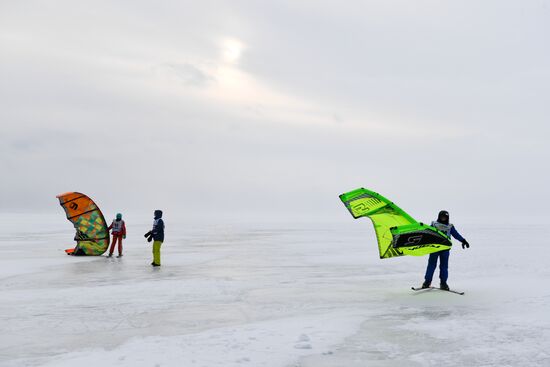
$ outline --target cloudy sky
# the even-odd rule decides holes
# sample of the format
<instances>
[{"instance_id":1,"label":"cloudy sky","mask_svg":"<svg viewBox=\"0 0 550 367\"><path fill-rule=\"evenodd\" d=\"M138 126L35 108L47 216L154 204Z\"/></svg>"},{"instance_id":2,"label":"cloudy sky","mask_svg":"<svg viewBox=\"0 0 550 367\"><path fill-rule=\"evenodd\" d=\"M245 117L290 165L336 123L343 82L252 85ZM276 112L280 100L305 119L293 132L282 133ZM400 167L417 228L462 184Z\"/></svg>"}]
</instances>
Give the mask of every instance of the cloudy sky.
<instances>
[{"instance_id":1,"label":"cloudy sky","mask_svg":"<svg viewBox=\"0 0 550 367\"><path fill-rule=\"evenodd\" d=\"M365 186L386 195L414 216L427 220L443 207L463 218L488 218L505 215L549 217L545 207L549 200L548 148L550 99L550 1L294 1L16 1L0 0L0 211L59 211L55 195L69 190L90 194L107 211L135 211L162 208L185 219L200 215L241 218L274 216L284 218L350 217L338 201L339 193Z\"/></svg>"}]
</instances>

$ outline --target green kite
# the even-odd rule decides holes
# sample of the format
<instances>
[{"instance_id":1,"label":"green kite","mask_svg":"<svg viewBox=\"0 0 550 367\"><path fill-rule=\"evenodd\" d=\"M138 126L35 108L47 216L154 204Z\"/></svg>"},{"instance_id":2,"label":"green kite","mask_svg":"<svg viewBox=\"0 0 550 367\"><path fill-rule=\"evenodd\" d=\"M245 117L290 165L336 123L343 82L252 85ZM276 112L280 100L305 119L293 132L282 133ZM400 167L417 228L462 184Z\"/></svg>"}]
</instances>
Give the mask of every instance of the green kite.
<instances>
[{"instance_id":1,"label":"green kite","mask_svg":"<svg viewBox=\"0 0 550 367\"><path fill-rule=\"evenodd\" d=\"M377 236L380 259L406 255L420 256L432 253L450 249L452 245L451 240L446 234L430 226L417 221L391 201L379 194L364 188L360 188L340 195L341 200L354 218L367 217L371 219Z\"/></svg>"}]
</instances>

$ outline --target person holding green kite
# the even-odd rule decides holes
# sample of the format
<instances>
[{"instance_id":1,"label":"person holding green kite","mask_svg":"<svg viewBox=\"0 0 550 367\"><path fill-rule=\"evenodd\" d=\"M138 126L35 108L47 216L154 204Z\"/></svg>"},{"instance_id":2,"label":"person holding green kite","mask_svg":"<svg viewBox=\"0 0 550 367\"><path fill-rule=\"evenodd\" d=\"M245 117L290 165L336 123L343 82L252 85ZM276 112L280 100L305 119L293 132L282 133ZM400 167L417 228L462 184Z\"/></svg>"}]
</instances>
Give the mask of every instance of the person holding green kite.
<instances>
[{"instance_id":1,"label":"person holding green kite","mask_svg":"<svg viewBox=\"0 0 550 367\"><path fill-rule=\"evenodd\" d=\"M372 221L377 241L380 259L385 259L403 256L420 256L429 255L429 259L422 288L411 287L415 290L436 288L431 286L433 275L439 258L441 287L439 289L463 295L465 293L449 289L447 284L449 252L452 246L451 237L455 238L461 242L463 248L469 248L469 244L449 222L449 213L441 210L437 220L428 225L416 220L392 201L373 191L363 188L359 188L339 195L340 199L354 219L366 217Z\"/></svg>"},{"instance_id":2,"label":"person holding green kite","mask_svg":"<svg viewBox=\"0 0 550 367\"><path fill-rule=\"evenodd\" d=\"M438 260L439 258L440 276L440 288L444 290L449 290L449 287L447 283L448 275L448 264L450 252L450 249L441 251L430 254L426 271L424 283L422 284L422 288L429 288L431 284ZM464 239L456 229L453 224L449 223L449 213L444 210L440 210L437 220L432 222L431 226L446 234L450 238L451 236L461 242L463 249L469 248L469 244L466 239Z\"/></svg>"}]
</instances>

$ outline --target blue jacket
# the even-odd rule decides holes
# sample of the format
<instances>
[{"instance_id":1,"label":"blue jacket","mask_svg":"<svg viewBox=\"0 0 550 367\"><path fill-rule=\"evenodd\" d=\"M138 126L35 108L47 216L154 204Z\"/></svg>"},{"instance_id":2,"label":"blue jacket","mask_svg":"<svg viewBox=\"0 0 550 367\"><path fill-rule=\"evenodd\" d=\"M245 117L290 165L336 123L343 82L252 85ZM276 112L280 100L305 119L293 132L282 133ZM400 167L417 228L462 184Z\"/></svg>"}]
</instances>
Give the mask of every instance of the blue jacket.
<instances>
[{"instance_id":1,"label":"blue jacket","mask_svg":"<svg viewBox=\"0 0 550 367\"><path fill-rule=\"evenodd\" d=\"M458 241L463 242L465 240L456 229L453 224L450 232L451 236L458 240Z\"/></svg>"},{"instance_id":2,"label":"blue jacket","mask_svg":"<svg viewBox=\"0 0 550 367\"><path fill-rule=\"evenodd\" d=\"M158 218L154 220L153 225L152 233L153 239L154 241L158 241L163 242L164 240L164 230L165 226L162 218Z\"/></svg>"}]
</instances>

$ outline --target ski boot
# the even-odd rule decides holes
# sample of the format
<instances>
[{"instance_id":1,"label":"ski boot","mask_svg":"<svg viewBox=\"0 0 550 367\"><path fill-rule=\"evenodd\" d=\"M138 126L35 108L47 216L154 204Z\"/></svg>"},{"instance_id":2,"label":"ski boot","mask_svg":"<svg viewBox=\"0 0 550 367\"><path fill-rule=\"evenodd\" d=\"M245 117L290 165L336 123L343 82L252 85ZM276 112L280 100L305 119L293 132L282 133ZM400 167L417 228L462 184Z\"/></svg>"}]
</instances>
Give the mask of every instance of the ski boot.
<instances>
[{"instance_id":1,"label":"ski boot","mask_svg":"<svg viewBox=\"0 0 550 367\"><path fill-rule=\"evenodd\" d=\"M422 289L429 288L431 286L431 282L429 282L425 281L422 285L421 289L422 287Z\"/></svg>"},{"instance_id":2,"label":"ski boot","mask_svg":"<svg viewBox=\"0 0 550 367\"><path fill-rule=\"evenodd\" d=\"M107 257L112 257L113 254L111 253L109 253Z\"/></svg>"},{"instance_id":3,"label":"ski boot","mask_svg":"<svg viewBox=\"0 0 550 367\"><path fill-rule=\"evenodd\" d=\"M119 258L123 256L124 255L120 254L116 257Z\"/></svg>"},{"instance_id":4,"label":"ski boot","mask_svg":"<svg viewBox=\"0 0 550 367\"><path fill-rule=\"evenodd\" d=\"M444 290L449 291L450 289L447 283L445 282L441 282L440 285L440 289Z\"/></svg>"}]
</instances>

